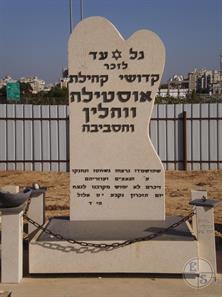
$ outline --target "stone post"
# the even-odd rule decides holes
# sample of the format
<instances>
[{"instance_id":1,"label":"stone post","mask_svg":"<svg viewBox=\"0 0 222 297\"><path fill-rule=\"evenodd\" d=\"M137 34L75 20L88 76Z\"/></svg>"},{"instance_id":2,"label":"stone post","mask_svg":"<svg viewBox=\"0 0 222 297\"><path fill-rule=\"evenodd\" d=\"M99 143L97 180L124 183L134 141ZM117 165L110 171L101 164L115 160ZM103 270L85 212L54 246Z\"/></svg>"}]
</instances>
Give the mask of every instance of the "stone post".
<instances>
[{"instance_id":1,"label":"stone post","mask_svg":"<svg viewBox=\"0 0 222 297\"><path fill-rule=\"evenodd\" d=\"M31 201L27 215L32 219L41 225L44 224L45 220L45 191L38 191L40 192L34 191L33 190L34 194L31 194ZM28 234L32 234L31 233L36 230L36 227L33 225L29 223L28 224Z\"/></svg>"},{"instance_id":2,"label":"stone post","mask_svg":"<svg viewBox=\"0 0 222 297\"><path fill-rule=\"evenodd\" d=\"M220 201L216 200L207 199L207 191L191 191L191 197L192 201L189 204L193 205L196 212L196 214L193 218L193 227L194 233L197 238L198 242L198 254L200 259L207 261L210 265L213 271L215 278L217 273L216 254L215 242L214 215L214 207L218 205ZM200 265L199 269L201 273L205 269ZM200 262L200 264L205 262L204 261Z\"/></svg>"},{"instance_id":3,"label":"stone post","mask_svg":"<svg viewBox=\"0 0 222 297\"><path fill-rule=\"evenodd\" d=\"M6 212L2 209L2 239L1 262L1 279L2 283L18 283L22 280L23 272L23 210L17 213Z\"/></svg>"}]
</instances>

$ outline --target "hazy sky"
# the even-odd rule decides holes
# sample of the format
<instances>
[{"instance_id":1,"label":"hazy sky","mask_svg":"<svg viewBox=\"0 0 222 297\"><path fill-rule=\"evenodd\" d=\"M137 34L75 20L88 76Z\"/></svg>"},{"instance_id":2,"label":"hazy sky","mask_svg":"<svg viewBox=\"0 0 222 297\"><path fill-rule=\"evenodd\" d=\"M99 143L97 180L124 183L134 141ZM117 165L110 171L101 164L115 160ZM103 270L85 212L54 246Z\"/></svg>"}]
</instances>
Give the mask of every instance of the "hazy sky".
<instances>
[{"instance_id":1,"label":"hazy sky","mask_svg":"<svg viewBox=\"0 0 222 297\"><path fill-rule=\"evenodd\" d=\"M200 68L219 69L219 54L222 47L222 0L125 0L83 0L84 12L84 17L99 15L108 18L119 30L126 39L136 30L145 28L156 32L161 38L165 44L167 53L165 70L163 80L174 74L185 74L195 67ZM17 78L24 76L36 75L48 82L56 82L61 75L61 69L67 65L67 43L69 36L69 19L68 0L0 0L0 77L7 75ZM80 0L73 0L73 26L80 20Z\"/></svg>"}]
</instances>

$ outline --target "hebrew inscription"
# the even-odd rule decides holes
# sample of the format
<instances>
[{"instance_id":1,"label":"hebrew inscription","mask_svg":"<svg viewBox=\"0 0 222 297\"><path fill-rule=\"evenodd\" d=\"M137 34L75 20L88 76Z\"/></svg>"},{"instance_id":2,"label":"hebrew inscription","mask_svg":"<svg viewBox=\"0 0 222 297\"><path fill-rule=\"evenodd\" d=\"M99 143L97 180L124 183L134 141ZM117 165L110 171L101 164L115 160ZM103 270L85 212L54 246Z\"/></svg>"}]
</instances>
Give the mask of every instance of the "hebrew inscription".
<instances>
[{"instance_id":1,"label":"hebrew inscription","mask_svg":"<svg viewBox=\"0 0 222 297\"><path fill-rule=\"evenodd\" d=\"M86 87L82 87L80 91L70 91L70 101L76 103L81 103L85 106L81 109L84 115L84 118L82 126L82 132L86 132L90 133L99 132L112 133L118 132L125 133L129 132L132 133L136 130L133 124L133 129L123 128L127 126L125 125L116 124L112 125L110 120L109 128L104 130L102 127L102 121L100 125L96 125L96 129L90 129L91 125L85 125L86 123L90 123L93 116L95 120L104 119L111 119L115 118L122 119L130 117L135 118L137 115L137 108L138 104L142 104L153 100L151 96L152 92L143 90L139 91L128 91L130 90L118 91L112 90L99 92L99 88L94 92L91 85L91 89L86 89ZM107 82L109 81L109 74L100 75L92 74L82 74L81 71L76 74L70 74L70 84L80 85L84 83L88 85L96 83L101 87ZM159 74L119 74L116 79L124 80L129 83L137 82L138 83L144 82L151 87L158 83L160 76ZM137 51L132 51L132 47L130 52L134 54L129 58L134 59L137 57ZM110 107L110 103L114 103L116 102L121 103L121 107L114 106ZM97 52L89 52L89 55L92 55L94 60L97 58ZM128 101L132 101L133 107L129 108L125 106ZM99 54L103 54L102 57L108 57L108 51L104 52L99 52ZM144 58L144 52L139 50L140 56ZM89 108L90 103L94 106ZM120 127L115 129L114 127Z\"/></svg>"},{"instance_id":2,"label":"hebrew inscription","mask_svg":"<svg viewBox=\"0 0 222 297\"><path fill-rule=\"evenodd\" d=\"M70 215L72 220L160 220L165 218L165 188L163 166L149 138L148 129L154 103L154 99L160 83L164 67L165 55L164 47L158 36L151 31L143 30L134 33L128 40L124 40L114 26L106 19L99 17L91 17L80 22L73 31L69 41L69 77L70 141Z\"/></svg>"},{"instance_id":3,"label":"hebrew inscription","mask_svg":"<svg viewBox=\"0 0 222 297\"><path fill-rule=\"evenodd\" d=\"M162 190L162 185L153 183L153 179L154 175L158 176L162 171L159 169L113 169L115 170L107 169L72 169L72 175L74 175L74 180L78 181L78 176L85 183L81 184L76 184L76 183L72 185L74 198L75 197L81 200L82 199L89 198L86 202L90 205L102 205L106 203L111 199L121 199L126 197L126 199L129 194L130 199L157 199L163 197ZM105 176L99 176L102 172ZM126 189L127 191L127 197L126 194Z\"/></svg>"}]
</instances>

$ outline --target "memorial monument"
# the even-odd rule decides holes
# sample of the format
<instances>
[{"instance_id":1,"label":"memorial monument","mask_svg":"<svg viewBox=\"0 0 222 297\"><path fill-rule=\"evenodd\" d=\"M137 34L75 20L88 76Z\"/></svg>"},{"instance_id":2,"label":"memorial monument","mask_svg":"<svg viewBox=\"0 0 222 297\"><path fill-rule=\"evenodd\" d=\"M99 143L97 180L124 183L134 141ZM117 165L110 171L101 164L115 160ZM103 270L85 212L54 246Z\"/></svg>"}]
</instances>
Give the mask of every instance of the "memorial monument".
<instances>
[{"instance_id":1,"label":"memorial monument","mask_svg":"<svg viewBox=\"0 0 222 297\"><path fill-rule=\"evenodd\" d=\"M155 96L161 80L165 61L165 52L164 45L156 34L147 30L142 30L135 33L125 41L115 27L107 20L101 17L91 17L81 22L75 29L70 37L68 50L70 106L70 193L70 220L165 220L165 194L164 171L163 166L151 142L148 131L149 123L154 103Z\"/></svg>"},{"instance_id":2,"label":"memorial monument","mask_svg":"<svg viewBox=\"0 0 222 297\"><path fill-rule=\"evenodd\" d=\"M163 72L165 60L165 52L164 45L156 34L147 30L138 31L125 41L110 21L100 17L90 17L80 22L71 34L68 47L69 82L70 103L70 218L53 218L45 227L52 231L51 235L39 231L30 243L30 273L81 272L140 272L163 273L182 273L184 265L191 259L206 255L215 266L215 253L205 248L199 252L198 241L198 228L194 227L204 218L195 219L193 230L188 220L191 216L184 220L175 216L165 218L165 186L163 166L150 140L148 130L155 97ZM206 246L206 236L201 242L202 246ZM211 232L212 242L211 250L213 250L213 236ZM207 214L212 218L212 209ZM172 224L174 230L169 229ZM159 233L159 238L154 240Z\"/></svg>"},{"instance_id":3,"label":"memorial monument","mask_svg":"<svg viewBox=\"0 0 222 297\"><path fill-rule=\"evenodd\" d=\"M101 17L91 17L79 22L70 37L68 49L70 109L70 217L54 217L43 226L41 212L43 206L36 199L36 204L30 204L32 210L25 217L37 230L32 231L33 238L29 241L29 273L36 273L150 273L179 273L200 274L205 268L200 265L195 271L186 270L202 258L209 263L213 277L216 272L216 260L213 215L213 208L218 202L214 200L207 200L205 192L192 192L193 211L184 218L173 216L165 218L165 187L163 166L151 142L148 131L155 95L158 89L163 71L165 59L165 50L162 42L156 34L147 30L138 31L125 41L115 27L107 20ZM37 216L35 220L28 219L33 215ZM189 221L192 217L192 226Z\"/></svg>"}]
</instances>

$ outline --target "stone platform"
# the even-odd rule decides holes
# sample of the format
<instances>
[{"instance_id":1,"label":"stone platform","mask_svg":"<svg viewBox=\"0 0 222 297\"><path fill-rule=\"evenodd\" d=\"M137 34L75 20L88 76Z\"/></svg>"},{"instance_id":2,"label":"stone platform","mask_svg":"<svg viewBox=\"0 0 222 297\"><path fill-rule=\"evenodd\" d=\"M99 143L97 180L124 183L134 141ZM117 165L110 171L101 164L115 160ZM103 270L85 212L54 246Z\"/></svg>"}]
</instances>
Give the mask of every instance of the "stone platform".
<instances>
[{"instance_id":1,"label":"stone platform","mask_svg":"<svg viewBox=\"0 0 222 297\"><path fill-rule=\"evenodd\" d=\"M192 258L198 257L198 248L197 241L192 233L190 224L187 222L153 240L140 242L110 250L72 245L64 241L57 240L39 230L30 242L29 249L29 272L32 273L175 273L182 274L185 263ZM86 241L98 243L102 242L107 243L118 242L139 237L143 237L167 227L181 218L175 217L169 217L164 221L70 221L68 217L62 217L54 218L46 223L47 228L66 237L81 241Z\"/></svg>"}]
</instances>

